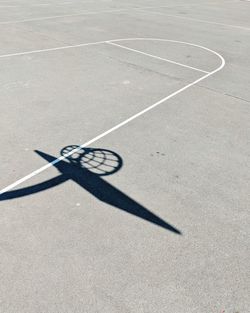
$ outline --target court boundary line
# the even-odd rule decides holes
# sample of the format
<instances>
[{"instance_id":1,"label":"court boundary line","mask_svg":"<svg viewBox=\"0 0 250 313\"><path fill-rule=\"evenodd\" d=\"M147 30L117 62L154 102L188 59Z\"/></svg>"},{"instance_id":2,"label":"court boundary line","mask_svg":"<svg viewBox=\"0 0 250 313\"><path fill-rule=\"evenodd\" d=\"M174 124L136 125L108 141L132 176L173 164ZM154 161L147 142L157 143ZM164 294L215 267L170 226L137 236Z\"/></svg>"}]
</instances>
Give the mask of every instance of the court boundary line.
<instances>
[{"instance_id":1,"label":"court boundary line","mask_svg":"<svg viewBox=\"0 0 250 313\"><path fill-rule=\"evenodd\" d=\"M216 73L220 71L225 65L225 59L217 52L213 50L203 46L181 41L164 39L154 38L124 38L122 39L107 40L103 42L114 42L134 40L135 41L141 40L169 42L173 42L181 44L185 44L191 46L197 47L204 50L208 51L215 55L219 58L221 62L220 66L197 79L172 93L159 100L146 108L133 115L102 133L82 144L78 146L78 148L74 149L67 154L59 157L53 161L41 167L11 184L0 190L0 196L6 192L11 190L17 186L37 175L44 171L63 160L67 159L68 157L82 149L97 141L120 128L127 124L163 103L179 94L202 81ZM84 45L90 45L90 43Z\"/></svg>"},{"instance_id":2,"label":"court boundary line","mask_svg":"<svg viewBox=\"0 0 250 313\"><path fill-rule=\"evenodd\" d=\"M71 14L59 15L50 16L44 17L40 17L28 19L18 20L1 21L0 24L1 25L6 25L23 23L27 23L31 22L47 20L54 19L58 19L62 18L82 16L87 15L93 15L109 13L116 13L122 12L129 9L114 9L112 10L94 11L83 11L80 13ZM146 7L145 9L150 9L150 7Z\"/></svg>"},{"instance_id":3,"label":"court boundary line","mask_svg":"<svg viewBox=\"0 0 250 313\"><path fill-rule=\"evenodd\" d=\"M106 42L106 40L102 41L100 41L85 43L73 45L68 45L56 47L50 48L33 50L21 52L12 53L4 54L0 55L0 59L3 58L8 58L18 56L33 54L40 53L48 52L53 51L70 49L74 48L78 48L86 46L98 45Z\"/></svg>"},{"instance_id":4,"label":"court boundary line","mask_svg":"<svg viewBox=\"0 0 250 313\"><path fill-rule=\"evenodd\" d=\"M200 19L189 17L177 15L175 15L154 11L148 11L147 9L141 8L143 9L138 9L137 11L145 13L160 15L164 16L169 17L186 20L197 21L195 22L210 24L217 25L221 26L234 28L250 31L250 27L246 27L242 26L229 24L225 23L216 22L207 20Z\"/></svg>"},{"instance_id":5,"label":"court boundary line","mask_svg":"<svg viewBox=\"0 0 250 313\"><path fill-rule=\"evenodd\" d=\"M26 19L4 21L0 21L0 25L17 24L22 23L26 23L38 21L48 20L53 19L57 19L71 17L75 17L87 15L110 14L123 12L130 11L141 11L149 9L168 8L170 8L174 5L161 5L163 6L159 6L131 7L119 9L115 9L96 11L91 11L85 10L87 11L82 11L79 13L56 15L52 16L48 16ZM187 5L187 4L178 4L180 5L176 5L176 7L182 7ZM195 3L190 3L189 5L194 5L198 6L201 4Z\"/></svg>"}]
</instances>

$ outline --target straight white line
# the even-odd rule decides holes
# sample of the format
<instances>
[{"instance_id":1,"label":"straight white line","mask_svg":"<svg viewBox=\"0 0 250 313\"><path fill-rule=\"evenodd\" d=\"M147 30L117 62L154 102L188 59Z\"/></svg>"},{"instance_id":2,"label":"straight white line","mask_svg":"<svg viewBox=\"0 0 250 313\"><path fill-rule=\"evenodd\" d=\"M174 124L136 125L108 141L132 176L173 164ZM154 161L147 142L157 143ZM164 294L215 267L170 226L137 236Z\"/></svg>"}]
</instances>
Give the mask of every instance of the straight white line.
<instances>
[{"instance_id":1,"label":"straight white line","mask_svg":"<svg viewBox=\"0 0 250 313\"><path fill-rule=\"evenodd\" d=\"M218 25L226 27L228 27L240 29L250 31L250 28L242 26L229 24L217 22L194 18L181 16L177 15L166 14L161 12L153 11L149 11L145 9L139 9L136 11L146 12L152 14L162 15L165 16L180 19L195 21L197 22L209 24Z\"/></svg>"},{"instance_id":2,"label":"straight white line","mask_svg":"<svg viewBox=\"0 0 250 313\"><path fill-rule=\"evenodd\" d=\"M28 19L25 19L13 21L14 20L0 22L0 25L9 24L25 23L28 22L39 21L52 19L56 19L70 17L74 17L88 15L93 15L105 13L116 13L136 10L164 8L168 8L173 6L168 5L165 5L161 6L153 6L137 7L133 7L120 9L116 9L99 11L83 11L79 13L73 14L62 15L58 15L52 16ZM177 7L183 6L187 5L186 4L184 5L178 5ZM197 4L198 6L197 2L192 4Z\"/></svg>"},{"instance_id":3,"label":"straight white line","mask_svg":"<svg viewBox=\"0 0 250 313\"><path fill-rule=\"evenodd\" d=\"M113 127L99 135L88 141L84 143L77 148L73 150L69 153L63 156L61 156L52 162L45 165L29 174L13 183L4 188L0 191L0 195L8 191L9 191L22 183L28 180L42 172L68 157L83 148L86 147L100 139L104 137L118 129L135 119L149 111L153 109L157 106L173 97L194 85L198 83L202 80L211 75L213 74L209 73L190 84L184 87L164 98L145 109L141 111L122 122Z\"/></svg>"},{"instance_id":4,"label":"straight white line","mask_svg":"<svg viewBox=\"0 0 250 313\"><path fill-rule=\"evenodd\" d=\"M15 8L18 6L12 5L0 5L0 9L5 8Z\"/></svg>"},{"instance_id":5,"label":"straight white line","mask_svg":"<svg viewBox=\"0 0 250 313\"><path fill-rule=\"evenodd\" d=\"M16 20L17 21L10 20L12 21L6 21L0 22L0 26L2 24L13 24L29 22L46 20L53 19L57 19L70 17L74 17L88 15L92 15L110 13L116 13L128 11L132 10L145 9L155 9L163 7L166 8L170 6L155 6L151 7L149 6L147 7L137 7L118 9L107 10L95 11L83 11L79 13L63 15L59 15L44 17L28 19Z\"/></svg>"},{"instance_id":6,"label":"straight white line","mask_svg":"<svg viewBox=\"0 0 250 313\"><path fill-rule=\"evenodd\" d=\"M167 59L157 56L147 53L144 52L140 50L134 49L128 47L123 45L117 44L111 41L107 41L106 43L107 43L114 46L120 47L120 48L124 49L141 54L147 56L151 57L152 58L160 60L177 65L183 67L194 70L204 73L209 73L208 71L202 70L198 68L197 68L187 65Z\"/></svg>"},{"instance_id":7,"label":"straight white line","mask_svg":"<svg viewBox=\"0 0 250 313\"><path fill-rule=\"evenodd\" d=\"M63 46L52 48L43 49L27 51L23 52L20 52L8 54L0 55L0 58L6 58L18 56L33 54L47 52L61 50L75 48L87 46L97 45L99 44L106 43L106 41L98 41L96 42L88 43L84 43L75 45L71 45Z\"/></svg>"},{"instance_id":8,"label":"straight white line","mask_svg":"<svg viewBox=\"0 0 250 313\"><path fill-rule=\"evenodd\" d=\"M170 99L205 79L219 71L223 68L225 64L225 60L221 55L214 51L205 47L189 43L179 42L180 43L186 44L192 46L198 47L211 52L219 57L221 61L221 65L216 69L208 73L200 78L189 84L176 91L160 100L143 110L125 120L99 135L88 141L84 143L77 148L71 151L67 154L58 158L52 162L45 165L13 183L4 188L0 191L0 195L14 188L24 182L35 176L56 164L83 148L86 147L100 139L115 131L125 125L151 110ZM146 38L129 38L125 39L118 39L113 41L137 40L150 40L174 42L178 42L178 41L160 39Z\"/></svg>"},{"instance_id":9,"label":"straight white line","mask_svg":"<svg viewBox=\"0 0 250 313\"><path fill-rule=\"evenodd\" d=\"M0 5L0 8L22 8L39 7L44 7L51 6L55 7L67 5L74 5L74 3L72 2L63 2L55 4L50 3L26 4L24 6L20 4L16 5ZM89 3L93 3L93 1L82 1L81 4Z\"/></svg>"},{"instance_id":10,"label":"straight white line","mask_svg":"<svg viewBox=\"0 0 250 313\"><path fill-rule=\"evenodd\" d=\"M53 16L36 18L19 20L13 21L4 21L0 22L0 25L11 24L24 23L26 22L39 21L52 19L56 19L70 17L74 17L86 15L92 15L104 13L112 13L117 12L124 11L124 9L116 9L112 10L94 11L87 11L74 14L61 15L57 15Z\"/></svg>"}]
</instances>

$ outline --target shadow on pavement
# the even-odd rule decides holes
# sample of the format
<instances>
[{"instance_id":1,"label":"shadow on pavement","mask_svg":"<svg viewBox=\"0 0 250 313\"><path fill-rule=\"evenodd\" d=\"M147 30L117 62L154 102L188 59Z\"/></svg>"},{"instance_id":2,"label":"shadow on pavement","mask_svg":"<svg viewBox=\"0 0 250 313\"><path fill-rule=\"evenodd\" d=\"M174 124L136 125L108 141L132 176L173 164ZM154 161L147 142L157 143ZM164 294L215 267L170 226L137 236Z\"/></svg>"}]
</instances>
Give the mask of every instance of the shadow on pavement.
<instances>
[{"instance_id":1,"label":"shadow on pavement","mask_svg":"<svg viewBox=\"0 0 250 313\"><path fill-rule=\"evenodd\" d=\"M88 148L81 148L75 145L62 148L61 155L66 158L56 163L57 158L40 151L34 151L40 156L48 162L56 162L53 165L61 174L44 182L31 186L16 190L10 191L0 195L0 201L8 200L26 196L50 189L69 180L72 180L101 201L113 206L124 211L177 234L181 234L181 232L150 211L121 191L106 181L101 177L113 174L120 170L123 164L122 158L114 152L106 149ZM76 152L72 151L76 149L78 150Z\"/></svg>"}]
</instances>

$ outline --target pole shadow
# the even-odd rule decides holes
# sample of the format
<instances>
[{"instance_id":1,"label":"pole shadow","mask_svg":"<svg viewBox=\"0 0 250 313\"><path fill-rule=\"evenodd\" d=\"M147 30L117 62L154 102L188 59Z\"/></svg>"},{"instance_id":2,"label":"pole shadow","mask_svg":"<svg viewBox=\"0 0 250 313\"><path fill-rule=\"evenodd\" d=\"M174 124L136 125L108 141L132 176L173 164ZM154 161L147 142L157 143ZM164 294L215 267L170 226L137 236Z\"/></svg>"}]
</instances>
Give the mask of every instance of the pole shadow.
<instances>
[{"instance_id":1,"label":"pole shadow","mask_svg":"<svg viewBox=\"0 0 250 313\"><path fill-rule=\"evenodd\" d=\"M177 234L182 234L179 230L162 219L137 202L102 178L104 176L114 174L122 168L123 164L122 158L116 153L107 149L89 148L83 148L79 149L79 146L73 145L65 147L61 151L61 155L65 157L65 159L58 162L55 162L58 158L37 150L35 152L49 163L54 163L53 165L61 173L58 176L38 184L16 190L10 191L0 195L0 201L8 200L27 196L33 194L38 193L57 186L69 180L72 180L84 189L101 201L126 212Z\"/></svg>"}]
</instances>

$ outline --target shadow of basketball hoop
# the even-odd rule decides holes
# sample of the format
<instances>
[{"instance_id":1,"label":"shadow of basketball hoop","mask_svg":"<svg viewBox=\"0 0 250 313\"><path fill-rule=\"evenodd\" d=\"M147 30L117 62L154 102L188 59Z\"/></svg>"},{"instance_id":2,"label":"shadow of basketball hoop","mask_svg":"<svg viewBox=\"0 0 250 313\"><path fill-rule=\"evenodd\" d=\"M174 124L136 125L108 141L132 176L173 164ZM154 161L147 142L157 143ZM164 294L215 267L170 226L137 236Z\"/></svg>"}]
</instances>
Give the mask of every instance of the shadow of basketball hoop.
<instances>
[{"instance_id":1,"label":"shadow of basketball hoop","mask_svg":"<svg viewBox=\"0 0 250 313\"><path fill-rule=\"evenodd\" d=\"M118 189L105 180L103 177L114 174L122 168L123 164L122 158L116 153L110 150L95 148L81 148L76 145L72 145L66 147L61 150L61 156L65 157L58 162L57 158L40 151L34 151L40 156L55 167L61 173L58 176L38 184L20 189L7 192L1 195L0 196L0 201L8 200L26 196L47 190L48 189L55 187L69 180L73 181L101 201L147 221L177 234L182 234L179 230L169 224Z\"/></svg>"},{"instance_id":2,"label":"shadow of basketball hoop","mask_svg":"<svg viewBox=\"0 0 250 313\"><path fill-rule=\"evenodd\" d=\"M76 145L67 146L61 150L60 154L73 164L96 175L101 176L106 176L111 175L119 171L123 165L122 158L116 153L110 150L105 149L93 148L80 148Z\"/></svg>"}]
</instances>

